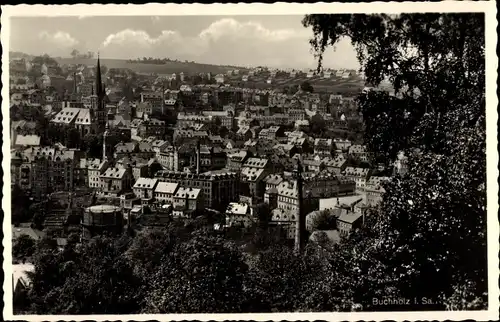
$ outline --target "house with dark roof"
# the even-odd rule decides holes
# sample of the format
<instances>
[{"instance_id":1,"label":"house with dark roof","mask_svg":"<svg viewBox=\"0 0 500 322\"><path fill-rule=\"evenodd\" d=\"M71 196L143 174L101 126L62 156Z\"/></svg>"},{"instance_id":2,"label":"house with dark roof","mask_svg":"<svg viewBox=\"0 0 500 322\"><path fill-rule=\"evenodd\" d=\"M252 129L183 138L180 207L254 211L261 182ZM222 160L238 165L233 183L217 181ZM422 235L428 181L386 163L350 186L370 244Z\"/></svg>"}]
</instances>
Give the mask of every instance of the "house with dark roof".
<instances>
[{"instance_id":1,"label":"house with dark roof","mask_svg":"<svg viewBox=\"0 0 500 322\"><path fill-rule=\"evenodd\" d=\"M144 202L148 202L152 201L154 197L154 193L158 180L156 179L146 178L142 177L137 180L132 188L132 189L134 193L137 198L141 198Z\"/></svg>"},{"instance_id":2,"label":"house with dark roof","mask_svg":"<svg viewBox=\"0 0 500 322\"><path fill-rule=\"evenodd\" d=\"M100 176L101 188L100 186L99 196L104 197L117 197L124 192L128 191L132 186L133 177L131 167L126 168L110 167Z\"/></svg>"},{"instance_id":3,"label":"house with dark roof","mask_svg":"<svg viewBox=\"0 0 500 322\"><path fill-rule=\"evenodd\" d=\"M347 236L353 231L356 229L361 227L363 223L363 213L348 212L340 215L337 219L337 226L341 236Z\"/></svg>"},{"instance_id":4,"label":"house with dark roof","mask_svg":"<svg viewBox=\"0 0 500 322\"><path fill-rule=\"evenodd\" d=\"M179 187L173 197L173 216L178 217L188 217L195 211L203 209L203 191L197 188Z\"/></svg>"}]
</instances>

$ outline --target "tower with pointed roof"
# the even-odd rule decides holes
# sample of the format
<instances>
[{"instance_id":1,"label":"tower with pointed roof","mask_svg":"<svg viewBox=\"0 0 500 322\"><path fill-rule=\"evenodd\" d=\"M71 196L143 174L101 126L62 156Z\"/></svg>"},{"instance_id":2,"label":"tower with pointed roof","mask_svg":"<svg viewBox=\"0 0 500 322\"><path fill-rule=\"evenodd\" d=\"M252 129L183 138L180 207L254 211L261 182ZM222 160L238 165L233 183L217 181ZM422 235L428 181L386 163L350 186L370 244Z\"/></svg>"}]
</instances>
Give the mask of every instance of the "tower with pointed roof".
<instances>
[{"instance_id":1,"label":"tower with pointed roof","mask_svg":"<svg viewBox=\"0 0 500 322\"><path fill-rule=\"evenodd\" d=\"M96 70L95 89L96 94L100 101L103 97L103 87L101 75L100 61L99 52L98 54Z\"/></svg>"},{"instance_id":2,"label":"tower with pointed roof","mask_svg":"<svg viewBox=\"0 0 500 322\"><path fill-rule=\"evenodd\" d=\"M92 98L93 100L92 109L94 110L94 114L96 118L98 132L101 133L106 130L107 123L106 119L105 102L105 95L106 97L104 86L102 82L101 73L100 58L98 53L96 70L95 77L95 85L93 88Z\"/></svg>"}]
</instances>

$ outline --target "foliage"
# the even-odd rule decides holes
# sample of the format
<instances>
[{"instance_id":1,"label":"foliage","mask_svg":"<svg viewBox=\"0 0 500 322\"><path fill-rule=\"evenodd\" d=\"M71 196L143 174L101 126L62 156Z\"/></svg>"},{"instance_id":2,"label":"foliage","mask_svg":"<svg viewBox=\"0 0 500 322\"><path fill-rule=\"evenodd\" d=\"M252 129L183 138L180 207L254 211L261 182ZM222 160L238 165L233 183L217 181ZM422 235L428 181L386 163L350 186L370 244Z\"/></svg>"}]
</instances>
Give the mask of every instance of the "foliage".
<instances>
[{"instance_id":1,"label":"foliage","mask_svg":"<svg viewBox=\"0 0 500 322\"><path fill-rule=\"evenodd\" d=\"M221 126L222 122L220 118L218 117L213 118L208 125L208 131L209 131L211 135L220 135Z\"/></svg>"},{"instance_id":2,"label":"foliage","mask_svg":"<svg viewBox=\"0 0 500 322\"><path fill-rule=\"evenodd\" d=\"M146 309L148 312L167 313L222 313L241 312L244 299L243 295L244 279L247 267L243 260L239 251L232 245L217 237L203 236L195 233L188 241L176 245L172 251L163 259L160 267L149 283L151 294L148 298Z\"/></svg>"},{"instance_id":3,"label":"foliage","mask_svg":"<svg viewBox=\"0 0 500 322\"><path fill-rule=\"evenodd\" d=\"M318 114L316 114L311 117L310 122L310 129L311 135L322 137L325 133L327 129L326 128L326 123L322 116Z\"/></svg>"},{"instance_id":4,"label":"foliage","mask_svg":"<svg viewBox=\"0 0 500 322\"><path fill-rule=\"evenodd\" d=\"M435 302L427 309L462 308L484 308L486 304L486 216L485 169L484 38L484 14L461 14L344 15L307 15L303 21L304 25L312 27L314 35L311 44L318 54L320 66L324 50L344 37L349 37L355 47L369 85L376 86L388 80L394 89L394 96L382 91L369 91L358 96L358 102L365 124L365 141L369 149L382 157L388 165L401 150L409 157L409 171L404 177L396 177L388 184L371 239L379 246L371 247L363 241L352 245L364 255L350 256L350 261L363 272L352 284L351 289L362 291L353 293L353 302L362 304L365 309L370 308L369 297L374 291L395 294L408 298L428 298ZM467 254L475 254L478 260L470 261ZM425 309L420 305L415 309Z\"/></svg>"},{"instance_id":5,"label":"foliage","mask_svg":"<svg viewBox=\"0 0 500 322\"><path fill-rule=\"evenodd\" d=\"M336 217L328 211L324 210L319 212L319 214L314 217L312 225L313 229L313 231L316 230L329 230L336 229Z\"/></svg>"},{"instance_id":6,"label":"foliage","mask_svg":"<svg viewBox=\"0 0 500 322\"><path fill-rule=\"evenodd\" d=\"M83 140L83 144L86 148L87 156L90 158L102 158L102 157L103 136L102 135L88 134L84 136Z\"/></svg>"},{"instance_id":7,"label":"foliage","mask_svg":"<svg viewBox=\"0 0 500 322\"><path fill-rule=\"evenodd\" d=\"M58 66L58 64L56 60L47 55L42 55L44 56L37 56L32 59L31 63L35 65L41 65L45 64L48 66Z\"/></svg>"},{"instance_id":8,"label":"foliage","mask_svg":"<svg viewBox=\"0 0 500 322\"><path fill-rule=\"evenodd\" d=\"M13 185L11 192L11 219L13 224L17 225L24 222L30 222L32 218L33 213L29 211L29 209L31 202L29 198L26 194L18 185Z\"/></svg>"},{"instance_id":9,"label":"foliage","mask_svg":"<svg viewBox=\"0 0 500 322\"><path fill-rule=\"evenodd\" d=\"M96 314L131 313L136 312L141 302L140 284L138 278L134 276L132 266L122 255L123 244L128 245L123 239L116 240L105 237L97 237L76 250L70 243L64 251L60 252L53 250L43 250L38 253L34 262L35 271L32 275L33 286L29 294L33 312L40 314Z\"/></svg>"},{"instance_id":10,"label":"foliage","mask_svg":"<svg viewBox=\"0 0 500 322\"><path fill-rule=\"evenodd\" d=\"M300 84L300 89L305 92L311 93L314 92L314 88L313 87L308 81L304 81L304 82Z\"/></svg>"},{"instance_id":11,"label":"foliage","mask_svg":"<svg viewBox=\"0 0 500 322\"><path fill-rule=\"evenodd\" d=\"M22 259L23 258L31 257L33 253L35 250L35 242L30 236L26 235L20 235L15 241L12 247L12 254L14 258Z\"/></svg>"},{"instance_id":12,"label":"foliage","mask_svg":"<svg viewBox=\"0 0 500 322\"><path fill-rule=\"evenodd\" d=\"M42 230L43 226L43 225L47 211L47 204L46 200L41 202L35 203L30 205L29 208L29 213L31 213L33 217L32 218L32 223L34 227L34 228Z\"/></svg>"},{"instance_id":13,"label":"foliage","mask_svg":"<svg viewBox=\"0 0 500 322\"><path fill-rule=\"evenodd\" d=\"M259 253L253 262L247 280L248 296L248 312L285 312L308 311L316 311L322 298L315 295L322 286L325 271L324 262L317 257L294 253L288 246L277 245L265 251Z\"/></svg>"},{"instance_id":14,"label":"foliage","mask_svg":"<svg viewBox=\"0 0 500 322\"><path fill-rule=\"evenodd\" d=\"M445 143L444 138L445 132L442 128L447 114L467 108L468 112L463 116L468 118L470 125L475 123L484 112L484 104L480 103L484 95L484 14L425 14L405 14L393 16L383 15L307 15L302 22L307 27L312 27L314 34L311 44L316 51L321 67L321 58L325 49L345 37L349 37L355 47L368 84L376 87L386 80L390 82L396 95L389 97L387 93L369 92L361 95L358 99L360 110L363 114L366 126L365 139L371 150L384 152L391 161L400 150L416 147L440 153Z\"/></svg>"}]
</instances>

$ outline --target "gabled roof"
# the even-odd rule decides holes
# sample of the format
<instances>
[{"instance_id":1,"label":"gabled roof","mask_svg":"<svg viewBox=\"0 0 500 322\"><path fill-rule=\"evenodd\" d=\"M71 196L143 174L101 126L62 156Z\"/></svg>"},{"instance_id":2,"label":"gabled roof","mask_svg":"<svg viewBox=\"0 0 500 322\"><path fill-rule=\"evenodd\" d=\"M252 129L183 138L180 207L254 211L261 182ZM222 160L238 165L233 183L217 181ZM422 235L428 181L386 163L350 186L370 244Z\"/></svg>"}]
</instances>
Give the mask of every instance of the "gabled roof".
<instances>
[{"instance_id":1,"label":"gabled roof","mask_svg":"<svg viewBox=\"0 0 500 322\"><path fill-rule=\"evenodd\" d=\"M17 135L15 141L15 145L18 146L39 146L40 144L40 137L37 135Z\"/></svg>"},{"instance_id":2,"label":"gabled roof","mask_svg":"<svg viewBox=\"0 0 500 322\"><path fill-rule=\"evenodd\" d=\"M249 210L250 208L248 204L244 203L231 202L228 206L226 212L226 214L233 215L245 215L249 213Z\"/></svg>"},{"instance_id":3,"label":"gabled roof","mask_svg":"<svg viewBox=\"0 0 500 322\"><path fill-rule=\"evenodd\" d=\"M154 179L141 177L139 178L138 178L133 187L135 189L153 189L155 188L158 181L158 179Z\"/></svg>"},{"instance_id":4,"label":"gabled roof","mask_svg":"<svg viewBox=\"0 0 500 322\"><path fill-rule=\"evenodd\" d=\"M344 222L353 224L351 223L353 223L359 219L362 215L363 214L359 213L348 212L346 213L342 213L338 218L338 220Z\"/></svg>"},{"instance_id":5,"label":"gabled roof","mask_svg":"<svg viewBox=\"0 0 500 322\"><path fill-rule=\"evenodd\" d=\"M158 182L157 187L156 185L155 193L161 193L174 194L177 189L178 185L178 183L168 182Z\"/></svg>"},{"instance_id":6,"label":"gabled roof","mask_svg":"<svg viewBox=\"0 0 500 322\"><path fill-rule=\"evenodd\" d=\"M101 176L102 178L115 179L122 179L124 176L126 172L126 170L121 168L117 168L111 167L112 168L108 168Z\"/></svg>"},{"instance_id":7,"label":"gabled roof","mask_svg":"<svg viewBox=\"0 0 500 322\"><path fill-rule=\"evenodd\" d=\"M179 187L176 193L175 194L174 198L182 198L193 199L197 199L201 193L201 189L193 188Z\"/></svg>"}]
</instances>

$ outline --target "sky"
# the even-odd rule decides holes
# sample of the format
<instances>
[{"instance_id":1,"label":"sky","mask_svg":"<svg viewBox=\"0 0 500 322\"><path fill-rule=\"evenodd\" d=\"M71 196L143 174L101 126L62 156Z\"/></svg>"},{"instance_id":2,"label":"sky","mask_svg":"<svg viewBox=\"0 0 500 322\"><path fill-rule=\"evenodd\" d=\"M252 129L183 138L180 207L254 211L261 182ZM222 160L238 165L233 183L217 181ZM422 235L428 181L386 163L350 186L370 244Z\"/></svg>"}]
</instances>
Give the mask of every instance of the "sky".
<instances>
[{"instance_id":1,"label":"sky","mask_svg":"<svg viewBox=\"0 0 500 322\"><path fill-rule=\"evenodd\" d=\"M102 58L129 59L141 57L167 58L183 60L191 60L202 63L247 66L266 66L280 68L315 68L317 64L308 41L312 36L312 30L302 26L301 21L304 16L281 16L108 16L24 17L11 18L10 50L33 54L48 54L54 56L69 57L72 50L99 52ZM357 69L359 65L357 61L355 52L348 39L343 39L334 47L329 48L324 56L324 67Z\"/></svg>"}]
</instances>

